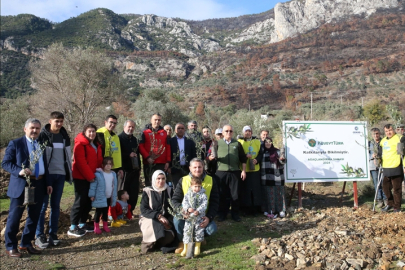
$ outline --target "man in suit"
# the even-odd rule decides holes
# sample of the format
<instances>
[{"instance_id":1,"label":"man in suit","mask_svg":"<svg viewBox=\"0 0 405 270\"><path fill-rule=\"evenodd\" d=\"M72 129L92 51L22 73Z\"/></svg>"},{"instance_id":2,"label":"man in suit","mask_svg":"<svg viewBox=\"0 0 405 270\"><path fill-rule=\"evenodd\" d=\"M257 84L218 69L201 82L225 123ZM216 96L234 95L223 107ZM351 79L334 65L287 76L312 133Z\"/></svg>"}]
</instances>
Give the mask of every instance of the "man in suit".
<instances>
[{"instance_id":1,"label":"man in suit","mask_svg":"<svg viewBox=\"0 0 405 270\"><path fill-rule=\"evenodd\" d=\"M11 141L6 150L2 163L2 167L11 174L7 194L10 198L10 207L6 225L5 238L6 253L9 257L18 258L22 256L17 247L18 243L17 238L17 234L19 230L19 223L25 208L23 207L24 199L24 188L28 185L25 176L26 175L30 176L31 186L35 188L35 204L26 206L28 213L24 230L21 239L19 249L28 251L31 254L40 254L41 252L33 247L31 243L35 236L36 227L41 210L43 200L46 192L52 194L52 186L46 187L44 178L45 172L44 160L41 154L38 162L35 166L34 170L30 171L30 156L36 150L40 149L40 142L36 141L40 133L41 125L40 121L34 118L31 118L26 121L24 129L25 136Z\"/></svg>"},{"instance_id":2,"label":"man in suit","mask_svg":"<svg viewBox=\"0 0 405 270\"><path fill-rule=\"evenodd\" d=\"M181 123L176 123L175 130L176 136L170 139L171 159L172 160L170 169L172 178L173 186L176 186L180 178L181 178L189 173L189 168L191 160L196 157L196 149L195 144L192 139L187 138L185 135L185 125Z\"/></svg>"}]
</instances>

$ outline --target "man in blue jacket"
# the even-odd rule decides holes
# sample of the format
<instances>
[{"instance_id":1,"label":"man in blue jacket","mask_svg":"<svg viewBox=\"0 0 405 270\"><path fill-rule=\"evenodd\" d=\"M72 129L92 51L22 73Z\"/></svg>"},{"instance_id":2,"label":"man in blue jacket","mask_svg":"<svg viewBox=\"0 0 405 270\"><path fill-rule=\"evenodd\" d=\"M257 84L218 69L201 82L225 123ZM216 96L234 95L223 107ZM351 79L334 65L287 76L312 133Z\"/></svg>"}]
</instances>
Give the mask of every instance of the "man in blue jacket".
<instances>
[{"instance_id":1,"label":"man in blue jacket","mask_svg":"<svg viewBox=\"0 0 405 270\"><path fill-rule=\"evenodd\" d=\"M45 183L45 168L42 154L33 171L30 170L30 155L41 146L37 139L40 133L41 125L40 121L34 118L31 118L26 121L24 129L25 136L11 141L6 150L2 163L2 167L11 174L7 194L10 198L10 207L6 225L5 238L6 253L9 257L18 258L22 256L17 247L18 243L17 238L20 220L25 209L23 206L25 193L25 187L28 185L25 176L26 175L30 176L31 186L35 188L35 204L28 205L27 210L28 213L24 230L21 239L19 249L28 251L31 254L40 254L41 252L33 247L31 243L35 236L35 231L45 194L46 190ZM52 187L47 192L52 193Z\"/></svg>"}]
</instances>

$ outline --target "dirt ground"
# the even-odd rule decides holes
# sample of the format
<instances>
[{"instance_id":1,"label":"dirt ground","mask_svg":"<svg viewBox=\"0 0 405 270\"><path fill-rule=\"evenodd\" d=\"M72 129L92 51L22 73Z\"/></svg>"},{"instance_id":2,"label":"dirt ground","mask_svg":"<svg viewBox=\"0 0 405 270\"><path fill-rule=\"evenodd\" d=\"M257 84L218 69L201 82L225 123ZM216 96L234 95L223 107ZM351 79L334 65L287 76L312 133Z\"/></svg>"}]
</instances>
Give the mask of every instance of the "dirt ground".
<instances>
[{"instance_id":1,"label":"dirt ground","mask_svg":"<svg viewBox=\"0 0 405 270\"><path fill-rule=\"evenodd\" d=\"M167 269L168 263L174 263L180 258L172 253L164 255L158 251L143 256L140 251L140 245L142 238L138 224L139 208L135 208L136 217L120 228L112 228L112 232L99 235L88 233L83 238L70 238L67 234L69 223L69 210L61 213L59 235L62 242L60 246L44 249L41 255L34 256L24 252L21 259L12 259L5 256L4 237L2 237L0 245L0 269L7 269ZM347 189L343 197L343 203L340 203L341 183L306 184L303 193L303 207L309 211L312 209L329 216L339 216L341 212L339 209L352 209L353 203L353 190ZM364 219L384 221L384 217L396 215L396 219L403 220L402 225L405 225L405 213L391 214L372 213L370 203L366 204L360 199L360 211ZM298 219L293 218L297 212L296 191L293 202L286 218L277 220L284 222L283 230L289 226L299 226L300 215L296 215ZM257 227L256 238L267 231L280 231L272 222L267 225ZM8 212L4 210L1 214L0 230L4 228ZM269 269L294 269L295 265L286 263ZM219 232L224 231L234 223L218 223ZM359 188L359 195L366 194L370 188L362 184ZM260 225L267 220L264 216L258 216L252 219ZM340 226L350 227L351 220L340 219L340 223L348 222ZM287 204L292 185L288 185L286 192ZM323 229L325 224L316 222L312 225ZM203 249L202 253L209 257L209 252ZM182 269L181 265L175 269ZM254 224L246 224L254 227ZM389 235L385 239L390 239ZM214 265L212 269L217 269ZM305 230L305 227L299 229Z\"/></svg>"}]
</instances>

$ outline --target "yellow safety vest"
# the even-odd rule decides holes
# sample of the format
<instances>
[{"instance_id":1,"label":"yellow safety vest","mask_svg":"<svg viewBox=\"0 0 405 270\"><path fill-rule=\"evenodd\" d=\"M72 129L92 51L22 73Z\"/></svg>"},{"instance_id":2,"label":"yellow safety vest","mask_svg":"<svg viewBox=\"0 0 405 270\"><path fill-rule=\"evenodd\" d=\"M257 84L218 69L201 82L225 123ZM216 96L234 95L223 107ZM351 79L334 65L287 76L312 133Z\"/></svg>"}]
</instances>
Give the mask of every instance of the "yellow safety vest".
<instances>
[{"instance_id":1,"label":"yellow safety vest","mask_svg":"<svg viewBox=\"0 0 405 270\"><path fill-rule=\"evenodd\" d=\"M120 168L122 167L120 141L118 135L111 136L110 132L104 127L97 129L97 133L102 133L104 134L105 146L105 152L104 156L107 157L111 157L113 158L113 162L114 164L113 169Z\"/></svg>"},{"instance_id":2,"label":"yellow safety vest","mask_svg":"<svg viewBox=\"0 0 405 270\"><path fill-rule=\"evenodd\" d=\"M207 197L208 203L209 205L209 200L211 191L213 186L213 181L211 176L208 175L207 174L202 182L202 186L205 190L205 193ZM189 175L182 177L182 184L183 194L185 195L188 191L188 190L191 185L191 176ZM207 208L208 210L208 207Z\"/></svg>"},{"instance_id":3,"label":"yellow safety vest","mask_svg":"<svg viewBox=\"0 0 405 270\"><path fill-rule=\"evenodd\" d=\"M381 140L380 145L382 148L382 167L385 168L395 168L401 165L401 157L397 152L397 145L400 141L400 137L396 134L394 136L389 139L385 137Z\"/></svg>"},{"instance_id":4,"label":"yellow safety vest","mask_svg":"<svg viewBox=\"0 0 405 270\"><path fill-rule=\"evenodd\" d=\"M240 142L243 147L245 154L250 154L253 156L249 159L255 159L258 155L261 147L261 143L260 140L256 139L253 139L249 141L245 141L244 139L239 139L238 141ZM249 172L249 171L252 172L259 171L260 169L260 164L258 163L253 167L255 168L250 168L250 163L248 158L248 161L246 165L246 171ZM242 167L240 164L240 168L242 171Z\"/></svg>"}]
</instances>

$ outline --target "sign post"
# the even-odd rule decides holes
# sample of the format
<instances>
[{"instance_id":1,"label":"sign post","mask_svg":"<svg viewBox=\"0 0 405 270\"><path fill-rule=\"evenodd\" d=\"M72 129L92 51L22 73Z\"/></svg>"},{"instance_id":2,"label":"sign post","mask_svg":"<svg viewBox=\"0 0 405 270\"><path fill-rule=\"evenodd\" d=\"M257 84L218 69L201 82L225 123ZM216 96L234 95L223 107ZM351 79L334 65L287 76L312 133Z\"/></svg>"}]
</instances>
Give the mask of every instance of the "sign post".
<instances>
[{"instance_id":1,"label":"sign post","mask_svg":"<svg viewBox=\"0 0 405 270\"><path fill-rule=\"evenodd\" d=\"M302 204L300 196L302 187L301 183L310 182L341 182L352 181L354 192L354 207L358 207L357 186L357 181L369 181L369 169L368 144L366 122L320 121L283 121L283 138L286 151L285 179L286 183L298 183L299 201L299 205Z\"/></svg>"}]
</instances>

